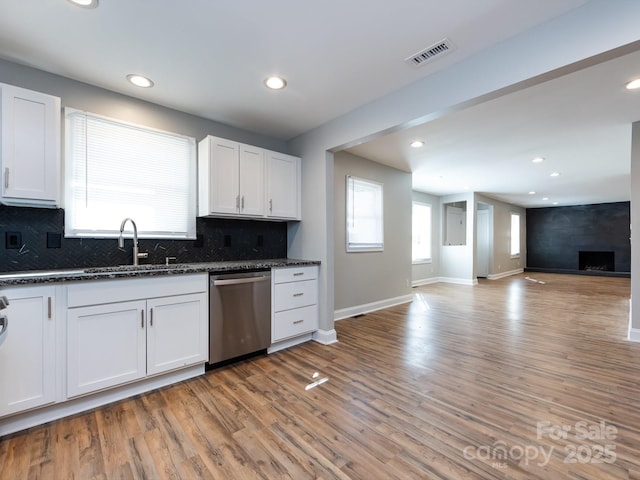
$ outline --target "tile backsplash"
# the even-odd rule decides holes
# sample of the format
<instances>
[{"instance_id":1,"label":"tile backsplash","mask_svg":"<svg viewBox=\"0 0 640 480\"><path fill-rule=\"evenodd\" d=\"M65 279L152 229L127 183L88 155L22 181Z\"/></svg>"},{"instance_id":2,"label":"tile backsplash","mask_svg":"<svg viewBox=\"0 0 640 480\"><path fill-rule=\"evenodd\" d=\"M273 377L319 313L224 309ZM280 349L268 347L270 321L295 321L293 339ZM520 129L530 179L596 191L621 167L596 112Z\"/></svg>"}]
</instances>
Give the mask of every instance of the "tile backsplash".
<instances>
[{"instance_id":1,"label":"tile backsplash","mask_svg":"<svg viewBox=\"0 0 640 480\"><path fill-rule=\"evenodd\" d=\"M107 266L132 263L132 242L130 235L126 236L124 249L119 249L117 239L64 238L64 210L58 209L0 206L0 272ZM179 240L139 239L140 252L149 252L149 258L141 259L140 263L156 264L165 262L166 257L175 257L174 263L185 263L282 258L287 256L287 224L283 222L233 219L197 218L197 240Z\"/></svg>"}]
</instances>

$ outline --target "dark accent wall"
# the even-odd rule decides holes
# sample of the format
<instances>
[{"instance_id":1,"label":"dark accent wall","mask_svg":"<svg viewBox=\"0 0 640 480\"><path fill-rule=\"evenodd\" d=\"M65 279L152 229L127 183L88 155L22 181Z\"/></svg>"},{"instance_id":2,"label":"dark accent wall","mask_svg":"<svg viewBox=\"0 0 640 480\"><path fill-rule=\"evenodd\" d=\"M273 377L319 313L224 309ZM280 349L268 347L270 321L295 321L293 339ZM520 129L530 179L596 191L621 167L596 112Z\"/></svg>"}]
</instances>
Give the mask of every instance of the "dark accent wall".
<instances>
[{"instance_id":1,"label":"dark accent wall","mask_svg":"<svg viewBox=\"0 0 640 480\"><path fill-rule=\"evenodd\" d=\"M614 251L615 272L630 272L631 255L630 240L630 202L611 203L547 208L531 208L526 210L527 269L534 271L565 271L579 273L579 251Z\"/></svg>"},{"instance_id":2,"label":"dark accent wall","mask_svg":"<svg viewBox=\"0 0 640 480\"><path fill-rule=\"evenodd\" d=\"M121 265L132 263L132 242L130 235L126 236L124 251L119 249L117 239L64 238L64 210L54 209L0 206L0 272ZM139 262L153 264L164 263L167 256L176 257L175 263L184 263L277 258L287 258L287 223L283 222L231 219L197 218L197 240L165 240L139 239L140 252L149 252L149 258Z\"/></svg>"}]
</instances>

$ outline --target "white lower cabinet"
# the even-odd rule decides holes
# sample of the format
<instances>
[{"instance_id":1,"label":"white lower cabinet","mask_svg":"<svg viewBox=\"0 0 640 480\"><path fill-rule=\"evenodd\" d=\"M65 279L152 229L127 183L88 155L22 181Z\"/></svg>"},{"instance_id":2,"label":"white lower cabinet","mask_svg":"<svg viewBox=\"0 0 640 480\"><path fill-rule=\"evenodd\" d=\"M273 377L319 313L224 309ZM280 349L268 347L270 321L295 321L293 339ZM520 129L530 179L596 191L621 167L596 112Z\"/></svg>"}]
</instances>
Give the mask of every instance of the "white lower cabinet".
<instances>
[{"instance_id":1,"label":"white lower cabinet","mask_svg":"<svg viewBox=\"0 0 640 480\"><path fill-rule=\"evenodd\" d=\"M69 309L67 317L67 396L73 397L143 378L146 374L146 334L143 316L146 308L146 301L133 301L113 304L92 306Z\"/></svg>"},{"instance_id":2,"label":"white lower cabinet","mask_svg":"<svg viewBox=\"0 0 640 480\"><path fill-rule=\"evenodd\" d=\"M208 298L207 294L192 294L151 300L147 301L149 320L147 328L147 375L160 373L189 365L206 361L208 357L208 310L207 306Z\"/></svg>"},{"instance_id":3,"label":"white lower cabinet","mask_svg":"<svg viewBox=\"0 0 640 480\"><path fill-rule=\"evenodd\" d=\"M0 346L0 417L46 405L55 401L56 397L55 375L56 371L56 322L54 306L55 294L55 287L39 287L28 286L0 289L0 294L8 298L10 306L2 313L7 316L9 323L5 339Z\"/></svg>"},{"instance_id":4,"label":"white lower cabinet","mask_svg":"<svg viewBox=\"0 0 640 480\"><path fill-rule=\"evenodd\" d=\"M67 338L67 394L69 398L105 389L161 373L207 361L208 331L208 311L207 276L197 276L167 277L90 282L69 287L68 293ZM86 304L97 301L108 302L98 305Z\"/></svg>"},{"instance_id":5,"label":"white lower cabinet","mask_svg":"<svg viewBox=\"0 0 640 480\"><path fill-rule=\"evenodd\" d=\"M318 266L303 266L301 267L291 267L274 269L272 276L272 346L268 351L272 352L310 339L312 333L318 329L319 324L318 301Z\"/></svg>"}]
</instances>

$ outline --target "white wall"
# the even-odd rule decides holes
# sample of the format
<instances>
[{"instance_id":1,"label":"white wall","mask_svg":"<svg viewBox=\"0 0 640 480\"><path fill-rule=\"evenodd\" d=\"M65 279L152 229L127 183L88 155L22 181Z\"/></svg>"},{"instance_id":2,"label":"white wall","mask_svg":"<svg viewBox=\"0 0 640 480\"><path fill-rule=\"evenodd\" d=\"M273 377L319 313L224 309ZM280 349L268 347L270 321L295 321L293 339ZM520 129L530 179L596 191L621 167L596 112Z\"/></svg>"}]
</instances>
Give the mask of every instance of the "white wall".
<instances>
[{"instance_id":1,"label":"white wall","mask_svg":"<svg viewBox=\"0 0 640 480\"><path fill-rule=\"evenodd\" d=\"M397 170L345 152L340 152L335 155L334 164L334 251L335 267L334 292L336 316L340 318L371 310L374 303L388 305L405 301L407 295L411 295L411 174ZM348 174L383 184L384 252L346 252L346 193L345 178Z\"/></svg>"},{"instance_id":2,"label":"white wall","mask_svg":"<svg viewBox=\"0 0 640 480\"><path fill-rule=\"evenodd\" d=\"M490 48L443 71L435 73L408 86L346 114L292 140L289 145L292 153L303 157L303 221L295 231L291 230L291 254L301 257L314 258L323 261L320 283L321 316L320 321L321 334L329 338L336 333L333 329L334 299L333 222L328 218L333 212L333 152L392 130L428 121L460 108L487 100L576 70L605 59L589 58L640 40L637 20L640 16L640 2L633 0L593 0L579 8ZM631 51L625 48L607 55L607 59Z\"/></svg>"},{"instance_id":3,"label":"white wall","mask_svg":"<svg viewBox=\"0 0 640 480\"><path fill-rule=\"evenodd\" d=\"M526 266L526 209L524 208L502 202L480 194L475 195L476 204L479 202L492 206L492 217L493 227L492 234L493 238L492 253L492 261L490 265L489 278L495 277L508 272L513 272L522 269ZM520 258L511 258L510 252L511 232L511 213L515 213L520 214Z\"/></svg>"},{"instance_id":4,"label":"white wall","mask_svg":"<svg viewBox=\"0 0 640 480\"><path fill-rule=\"evenodd\" d=\"M412 200L424 203L431 205L432 211L431 225L432 237L431 247L432 255L431 263L421 263L412 265L412 285L419 285L428 283L437 279L439 275L440 266L441 230L441 222L440 218L441 212L441 206L440 197L430 195L422 192L412 191Z\"/></svg>"}]
</instances>

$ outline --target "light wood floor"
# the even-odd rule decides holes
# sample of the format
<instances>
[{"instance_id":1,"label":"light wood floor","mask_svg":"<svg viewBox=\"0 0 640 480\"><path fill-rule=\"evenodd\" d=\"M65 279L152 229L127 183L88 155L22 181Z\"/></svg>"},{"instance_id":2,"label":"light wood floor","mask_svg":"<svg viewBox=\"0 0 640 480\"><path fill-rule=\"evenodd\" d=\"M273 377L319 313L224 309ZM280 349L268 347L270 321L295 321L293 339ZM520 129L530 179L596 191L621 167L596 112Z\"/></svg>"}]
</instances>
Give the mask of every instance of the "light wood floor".
<instances>
[{"instance_id":1,"label":"light wood floor","mask_svg":"<svg viewBox=\"0 0 640 480\"><path fill-rule=\"evenodd\" d=\"M414 302L337 323L339 343L327 347L312 342L278 353L237 364L161 390L0 439L0 479L201 479L424 479L508 478L513 479L640 479L640 345L626 342L630 279L534 274L530 275L546 283L534 283L521 275L495 281L482 281L475 287L441 284L416 288ZM307 384L327 377L328 381L306 391Z\"/></svg>"}]
</instances>

